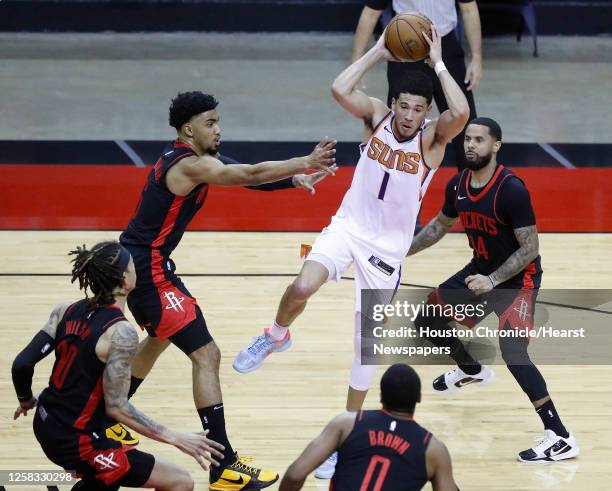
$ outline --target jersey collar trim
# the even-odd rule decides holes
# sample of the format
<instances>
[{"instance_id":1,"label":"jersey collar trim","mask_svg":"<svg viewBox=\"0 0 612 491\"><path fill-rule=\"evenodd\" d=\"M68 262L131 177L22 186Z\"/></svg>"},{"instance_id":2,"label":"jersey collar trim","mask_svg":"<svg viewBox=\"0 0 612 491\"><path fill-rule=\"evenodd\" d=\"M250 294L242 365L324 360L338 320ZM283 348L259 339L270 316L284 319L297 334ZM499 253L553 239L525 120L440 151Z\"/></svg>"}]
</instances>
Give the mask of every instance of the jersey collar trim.
<instances>
[{"instance_id":1,"label":"jersey collar trim","mask_svg":"<svg viewBox=\"0 0 612 491\"><path fill-rule=\"evenodd\" d=\"M465 187L466 193L469 198L472 202L476 202L483 198L488 192L491 188L499 176L504 166L500 164L487 184L482 191L479 192L477 196L472 195L469 190L469 183L471 179L472 171L468 170L466 179L465 180Z\"/></svg>"},{"instance_id":2,"label":"jersey collar trim","mask_svg":"<svg viewBox=\"0 0 612 491\"><path fill-rule=\"evenodd\" d=\"M411 137L402 139L402 137L398 134L400 133L396 130L395 121L395 114L393 114L390 124L391 125L392 133L394 137L398 143L405 143L414 139L421 130L423 128L419 128Z\"/></svg>"}]
</instances>

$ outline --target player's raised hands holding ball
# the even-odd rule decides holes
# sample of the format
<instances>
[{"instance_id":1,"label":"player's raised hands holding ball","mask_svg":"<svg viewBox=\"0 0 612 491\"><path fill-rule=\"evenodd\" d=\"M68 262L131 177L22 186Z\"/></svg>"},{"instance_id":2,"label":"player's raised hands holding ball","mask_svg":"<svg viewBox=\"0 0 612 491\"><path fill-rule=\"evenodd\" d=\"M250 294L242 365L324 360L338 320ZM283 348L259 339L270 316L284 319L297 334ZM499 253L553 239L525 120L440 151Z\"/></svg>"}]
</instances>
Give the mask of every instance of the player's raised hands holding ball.
<instances>
[{"instance_id":1,"label":"player's raised hands holding ball","mask_svg":"<svg viewBox=\"0 0 612 491\"><path fill-rule=\"evenodd\" d=\"M442 46L441 37L439 33L433 24L431 27L431 39L426 32L422 32L423 36L430 46L428 59L427 57L425 61L429 66L433 67L438 62L442 62Z\"/></svg>"}]
</instances>

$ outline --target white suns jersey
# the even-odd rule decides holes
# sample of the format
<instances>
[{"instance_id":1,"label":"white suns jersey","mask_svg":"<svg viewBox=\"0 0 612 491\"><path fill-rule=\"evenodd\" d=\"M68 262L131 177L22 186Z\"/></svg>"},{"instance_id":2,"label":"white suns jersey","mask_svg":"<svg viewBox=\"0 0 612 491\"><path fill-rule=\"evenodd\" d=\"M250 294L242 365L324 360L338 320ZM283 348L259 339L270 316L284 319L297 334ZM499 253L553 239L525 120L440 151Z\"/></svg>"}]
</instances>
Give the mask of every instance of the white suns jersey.
<instances>
[{"instance_id":1,"label":"white suns jersey","mask_svg":"<svg viewBox=\"0 0 612 491\"><path fill-rule=\"evenodd\" d=\"M422 200L435 171L428 167L423 157L422 144L422 130L428 122L409 140L403 140L395 135L393 124L394 114L390 111L377 126L368 141L360 146L361 153L350 188L345 195L341 205L332 221L332 226L340 226L354 238L378 257L389 262L395 267L403 260L412 242L415 227Z\"/></svg>"}]
</instances>

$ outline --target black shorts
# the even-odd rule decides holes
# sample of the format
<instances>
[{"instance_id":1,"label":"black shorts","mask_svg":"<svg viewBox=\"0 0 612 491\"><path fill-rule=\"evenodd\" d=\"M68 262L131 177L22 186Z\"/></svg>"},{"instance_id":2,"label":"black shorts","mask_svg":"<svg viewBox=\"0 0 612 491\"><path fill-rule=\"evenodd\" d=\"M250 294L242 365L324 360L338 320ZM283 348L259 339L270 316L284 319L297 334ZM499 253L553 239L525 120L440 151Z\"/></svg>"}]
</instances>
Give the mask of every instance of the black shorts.
<instances>
[{"instance_id":1,"label":"black shorts","mask_svg":"<svg viewBox=\"0 0 612 491\"><path fill-rule=\"evenodd\" d=\"M175 273L175 264L170 258L162 256L158 251L147 249L130 247L129 250L134 260L137 276L137 286L129 295L127 300L128 306L138 324L147 331L150 336L163 340L168 339L188 355L197 349L208 344L212 341L212 337L207 328L205 320L196 300Z\"/></svg>"},{"instance_id":2,"label":"black shorts","mask_svg":"<svg viewBox=\"0 0 612 491\"><path fill-rule=\"evenodd\" d=\"M155 459L153 455L122 444L117 441L109 439L104 435L104 431L88 433L79 432L58 422L51 413L45 411L46 419L42 419L40 407L36 412L33 424L35 435L47 457L54 463L68 471L76 473L77 477L110 489L120 486L133 487L142 487L149 479L155 464Z\"/></svg>"},{"instance_id":3,"label":"black shorts","mask_svg":"<svg viewBox=\"0 0 612 491\"><path fill-rule=\"evenodd\" d=\"M444 305L469 305L480 306L477 313L454 318L457 322L468 327L473 327L491 312L495 312L499 319L499 329L513 328L518 329L532 329L537 296L541 281L542 273L530 269L499 285L491 291L482 295L476 295L468 289L465 280L468 276L481 274L471 262L468 265L439 285L429 297L429 303Z\"/></svg>"}]
</instances>

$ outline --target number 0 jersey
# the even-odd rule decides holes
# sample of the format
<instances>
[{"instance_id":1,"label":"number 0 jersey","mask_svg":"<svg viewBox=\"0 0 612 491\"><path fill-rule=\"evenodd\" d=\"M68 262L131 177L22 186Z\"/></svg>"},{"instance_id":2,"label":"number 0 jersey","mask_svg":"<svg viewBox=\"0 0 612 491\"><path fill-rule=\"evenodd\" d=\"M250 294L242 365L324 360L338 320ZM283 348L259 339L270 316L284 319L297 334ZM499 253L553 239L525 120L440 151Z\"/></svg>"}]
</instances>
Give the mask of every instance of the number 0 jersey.
<instances>
[{"instance_id":1,"label":"number 0 jersey","mask_svg":"<svg viewBox=\"0 0 612 491\"><path fill-rule=\"evenodd\" d=\"M390 111L377 126L369 140L361 146L361 155L356 168L351 185L344 197L341 205L332 221L332 225L338 225L372 250L379 257L396 268L403 260L412 242L416 222L422 200L435 171L428 166L423 156L422 145L422 127L411 139L403 140L397 134L394 127L394 114Z\"/></svg>"},{"instance_id":2,"label":"number 0 jersey","mask_svg":"<svg viewBox=\"0 0 612 491\"><path fill-rule=\"evenodd\" d=\"M338 461L329 491L371 491L419 491L428 481L425 453L431 439L431 434L414 421L395 418L382 409L358 412L353 430L338 449Z\"/></svg>"},{"instance_id":3,"label":"number 0 jersey","mask_svg":"<svg viewBox=\"0 0 612 491\"><path fill-rule=\"evenodd\" d=\"M87 300L81 300L69 306L57 327L55 339L55 361L48 386L39 396L39 405L57 421L80 432L99 431L104 422L106 413L103 395L103 375L105 364L98 357L95 350L98 340L108 328L120 321L126 320L122 311L118 307L109 306L91 310Z\"/></svg>"}]
</instances>

